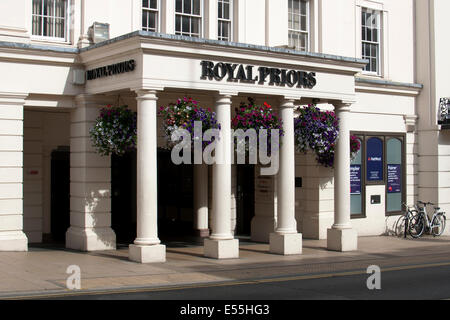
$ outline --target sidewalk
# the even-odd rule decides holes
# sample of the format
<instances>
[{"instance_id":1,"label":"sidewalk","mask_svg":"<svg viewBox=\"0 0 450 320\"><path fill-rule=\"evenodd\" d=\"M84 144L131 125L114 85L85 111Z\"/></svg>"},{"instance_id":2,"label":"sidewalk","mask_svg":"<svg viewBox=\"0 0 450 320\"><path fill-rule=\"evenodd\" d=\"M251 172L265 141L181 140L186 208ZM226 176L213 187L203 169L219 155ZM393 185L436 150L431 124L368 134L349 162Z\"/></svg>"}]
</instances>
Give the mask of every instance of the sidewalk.
<instances>
[{"instance_id":1,"label":"sidewalk","mask_svg":"<svg viewBox=\"0 0 450 320\"><path fill-rule=\"evenodd\" d=\"M188 285L193 283L197 285L218 282L238 281L294 275L332 273L353 270L366 270L369 265L374 264L383 267L423 263L424 256L430 255L427 263L442 261L442 257L450 253L450 237L431 238L427 237L417 240L388 237L359 237L359 251L344 253L326 251L326 240L303 240L303 254L299 256L282 256L269 254L269 244L259 244L241 241L240 248L240 259L226 260L216 260L203 257L203 247L178 243L167 246L167 259L166 263L148 264L138 264L128 260L128 251L127 247L112 251L87 253L58 249L50 249L30 246L29 252L23 253L0 252L0 298L38 293L44 294L66 292L67 267L71 265L80 266L82 291L92 291L114 289Z\"/></svg>"}]
</instances>

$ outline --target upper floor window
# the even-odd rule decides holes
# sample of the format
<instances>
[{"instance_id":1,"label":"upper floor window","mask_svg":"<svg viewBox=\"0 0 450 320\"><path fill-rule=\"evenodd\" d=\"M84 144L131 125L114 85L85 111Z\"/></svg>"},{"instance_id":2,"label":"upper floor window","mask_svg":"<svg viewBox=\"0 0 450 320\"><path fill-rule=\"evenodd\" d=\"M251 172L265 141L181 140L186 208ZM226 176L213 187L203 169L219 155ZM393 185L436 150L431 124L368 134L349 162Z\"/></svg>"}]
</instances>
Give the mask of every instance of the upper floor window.
<instances>
[{"instance_id":1,"label":"upper floor window","mask_svg":"<svg viewBox=\"0 0 450 320\"><path fill-rule=\"evenodd\" d=\"M228 41L232 41L232 0L218 0L218 40Z\"/></svg>"},{"instance_id":2,"label":"upper floor window","mask_svg":"<svg viewBox=\"0 0 450 320\"><path fill-rule=\"evenodd\" d=\"M381 28L380 13L379 11L363 8L362 11L362 58L369 61L364 70L371 73L380 74L380 48Z\"/></svg>"},{"instance_id":3,"label":"upper floor window","mask_svg":"<svg viewBox=\"0 0 450 320\"><path fill-rule=\"evenodd\" d=\"M159 0L143 0L142 3L142 30L146 31L157 32L159 31Z\"/></svg>"},{"instance_id":4,"label":"upper floor window","mask_svg":"<svg viewBox=\"0 0 450 320\"><path fill-rule=\"evenodd\" d=\"M202 15L201 0L175 0L175 34L188 36L195 37L201 37L202 31Z\"/></svg>"},{"instance_id":5,"label":"upper floor window","mask_svg":"<svg viewBox=\"0 0 450 320\"><path fill-rule=\"evenodd\" d=\"M32 35L37 36L66 41L67 40L68 20L68 0L33 0L32 17Z\"/></svg>"},{"instance_id":6,"label":"upper floor window","mask_svg":"<svg viewBox=\"0 0 450 320\"><path fill-rule=\"evenodd\" d=\"M288 0L288 18L289 46L297 49L303 51L309 51L309 0Z\"/></svg>"}]
</instances>

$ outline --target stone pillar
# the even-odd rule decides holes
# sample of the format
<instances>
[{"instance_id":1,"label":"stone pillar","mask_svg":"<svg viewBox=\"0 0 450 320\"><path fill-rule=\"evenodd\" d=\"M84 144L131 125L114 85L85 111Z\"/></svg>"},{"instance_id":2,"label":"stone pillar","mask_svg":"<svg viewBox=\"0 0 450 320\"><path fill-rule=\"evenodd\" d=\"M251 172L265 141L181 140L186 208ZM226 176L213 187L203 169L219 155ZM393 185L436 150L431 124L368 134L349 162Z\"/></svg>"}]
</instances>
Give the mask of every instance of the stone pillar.
<instances>
[{"instance_id":1,"label":"stone pillar","mask_svg":"<svg viewBox=\"0 0 450 320\"><path fill-rule=\"evenodd\" d=\"M166 259L166 247L160 244L157 227L157 215L158 211L157 198L157 129L157 96L156 91L144 90L139 90L137 93L137 237L133 245L129 245L129 259L136 262L143 263L164 262Z\"/></svg>"},{"instance_id":2,"label":"stone pillar","mask_svg":"<svg viewBox=\"0 0 450 320\"><path fill-rule=\"evenodd\" d=\"M100 156L92 146L89 131L99 114L100 107L107 105L105 98L88 95L80 95L76 97L76 107L71 114L70 143L70 227L66 233L66 248L84 251L115 250L116 246L116 236L111 227L111 160L109 156Z\"/></svg>"},{"instance_id":3,"label":"stone pillar","mask_svg":"<svg viewBox=\"0 0 450 320\"><path fill-rule=\"evenodd\" d=\"M280 161L277 182L277 226L275 232L270 234L270 252L283 255L293 255L302 253L302 234L297 232L297 226L295 218L295 165L294 120L294 100L290 99L284 99L280 107L280 117L283 122L284 135L280 140Z\"/></svg>"},{"instance_id":4,"label":"stone pillar","mask_svg":"<svg viewBox=\"0 0 450 320\"><path fill-rule=\"evenodd\" d=\"M28 240L23 231L23 133L24 105L27 94L5 93L0 93L0 251L28 251Z\"/></svg>"},{"instance_id":5,"label":"stone pillar","mask_svg":"<svg viewBox=\"0 0 450 320\"><path fill-rule=\"evenodd\" d=\"M337 103L335 106L335 111L339 121L339 137L335 147L334 170L335 174L334 181L334 223L331 229L327 229L327 246L329 250L338 251L352 251L357 249L357 231L351 228L350 197L350 138L349 121L348 117L350 112L351 103Z\"/></svg>"},{"instance_id":6,"label":"stone pillar","mask_svg":"<svg viewBox=\"0 0 450 320\"><path fill-rule=\"evenodd\" d=\"M209 236L208 215L208 168L206 164L194 165L194 228L196 235L202 238L205 238Z\"/></svg>"},{"instance_id":7,"label":"stone pillar","mask_svg":"<svg viewBox=\"0 0 450 320\"><path fill-rule=\"evenodd\" d=\"M205 240L204 245L204 252L205 256L218 259L239 258L239 241L235 239L231 232L231 102L231 96L227 95L218 95L216 102L216 106L217 120L221 127L220 134L220 138L216 146L216 162L213 166L213 180L212 209L213 213L211 227L211 234L210 238Z\"/></svg>"}]
</instances>

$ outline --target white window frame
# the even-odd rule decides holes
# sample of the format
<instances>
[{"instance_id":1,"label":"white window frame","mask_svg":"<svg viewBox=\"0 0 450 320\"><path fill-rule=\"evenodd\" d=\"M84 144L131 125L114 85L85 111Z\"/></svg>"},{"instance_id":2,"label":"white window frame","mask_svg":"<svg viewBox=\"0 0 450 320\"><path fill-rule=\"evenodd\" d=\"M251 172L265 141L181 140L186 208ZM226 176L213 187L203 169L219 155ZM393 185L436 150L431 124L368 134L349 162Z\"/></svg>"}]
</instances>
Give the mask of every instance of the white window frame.
<instances>
[{"instance_id":1,"label":"white window frame","mask_svg":"<svg viewBox=\"0 0 450 320\"><path fill-rule=\"evenodd\" d=\"M141 25L140 29L144 31L150 32L154 32L158 33L161 32L161 22L162 18L161 13L161 0L157 0L157 9L153 9L147 8L143 6L143 0L140 0L140 5L141 21ZM154 31L148 30L144 30L144 26L142 24L142 19L144 11L152 12L156 12L157 14L157 19L156 30ZM150 0L148 0L149 2L150 4Z\"/></svg>"},{"instance_id":2,"label":"white window frame","mask_svg":"<svg viewBox=\"0 0 450 320\"><path fill-rule=\"evenodd\" d=\"M175 35L181 35L185 36L196 37L197 36L192 36L192 34L188 35L183 35L182 32L178 32L176 29L176 19L177 15L179 16L192 17L199 18L200 20L200 30L198 38L203 38L204 36L204 25L205 21L204 14L204 0L199 0L200 2L200 14L198 15L193 14L189 14L177 12L176 7L176 0L173 0L174 2L174 32ZM182 8L184 8L184 1L182 1ZM191 9L192 7L192 1L191 3ZM166 0L169 1L171 0ZM190 0L193 1L195 0Z\"/></svg>"},{"instance_id":3,"label":"white window frame","mask_svg":"<svg viewBox=\"0 0 450 320\"><path fill-rule=\"evenodd\" d=\"M34 14L33 11L33 1L31 1L31 38L34 40L47 41L51 42L68 43L70 42L70 33L71 17L70 10L71 4L71 0L64 0L66 3L64 22L65 23L64 28L64 38L48 36L40 35L34 35L33 32L33 17L36 16L44 17L44 15ZM44 0L40 0L42 6L43 6ZM42 24L44 23L44 19L42 19ZM41 24L41 28L43 27ZM46 16L49 17L51 16Z\"/></svg>"},{"instance_id":4,"label":"white window frame","mask_svg":"<svg viewBox=\"0 0 450 320\"><path fill-rule=\"evenodd\" d=\"M367 11L366 12L374 14L375 12L377 15L376 23L377 31L377 37L378 41L372 41L364 40L361 35L361 56L364 60L365 56L363 53L364 49L364 44L375 45L377 46L376 59L377 60L376 65L376 71L370 70L363 70L364 74L380 76L382 72L382 40L383 32L382 19L383 11L365 7L361 7L361 16L360 33L362 34L363 25L362 16L363 12ZM371 60L369 64L371 67ZM370 58L374 58L371 55Z\"/></svg>"},{"instance_id":5,"label":"white window frame","mask_svg":"<svg viewBox=\"0 0 450 320\"><path fill-rule=\"evenodd\" d=\"M217 33L218 40L231 42L232 40L233 42L233 34L234 30L233 26L234 16L234 0L217 0L217 3L221 2L228 1L229 5L229 19L222 18L218 17L218 22L217 29L218 35ZM229 25L229 35L228 39L221 39L221 38L219 30L220 22L227 22Z\"/></svg>"},{"instance_id":6,"label":"white window frame","mask_svg":"<svg viewBox=\"0 0 450 320\"><path fill-rule=\"evenodd\" d=\"M288 0L288 15L292 15L292 21L294 21L293 16L294 18L294 13L289 12L289 2L293 1L306 2L306 30L302 30L301 27L301 19L299 22L299 29L293 29L289 24L289 19L288 22L288 42L289 40L289 36L291 33L300 34L306 34L307 36L307 42L306 47L304 50L305 52L309 52L311 47L311 29L310 25L311 17L311 3L310 5L311 0ZM303 52L303 49L299 47L295 47L295 49L302 50ZM291 45L290 42L289 45Z\"/></svg>"}]
</instances>

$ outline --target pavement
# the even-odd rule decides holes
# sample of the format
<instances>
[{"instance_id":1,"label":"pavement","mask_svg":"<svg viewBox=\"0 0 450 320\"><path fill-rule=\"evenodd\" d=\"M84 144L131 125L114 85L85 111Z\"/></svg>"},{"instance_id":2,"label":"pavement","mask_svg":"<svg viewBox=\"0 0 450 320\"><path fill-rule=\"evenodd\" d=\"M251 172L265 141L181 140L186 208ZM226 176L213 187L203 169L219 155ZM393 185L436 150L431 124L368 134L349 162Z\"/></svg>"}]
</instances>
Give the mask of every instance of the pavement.
<instances>
[{"instance_id":1,"label":"pavement","mask_svg":"<svg viewBox=\"0 0 450 320\"><path fill-rule=\"evenodd\" d=\"M382 269L403 266L423 265L425 259L427 264L438 265L443 263L442 257L447 256L450 252L450 237L424 237L420 239L406 239L395 237L382 236L378 237L359 237L357 251L344 253L328 251L326 247L326 240L303 240L303 254L296 256L283 256L270 254L268 244L254 243L241 239L240 244L240 258L227 260L210 259L203 256L203 246L194 243L182 241L172 241L167 243L167 261L163 263L147 264L139 264L128 260L128 247L121 246L116 250L85 253L44 245L30 246L29 252L0 252L0 299L23 298L34 296L106 292L114 290L137 290L141 288L183 287L197 287L202 285L287 277L294 275L315 276L353 272L364 272L369 265L379 265ZM66 284L69 275L66 270L73 264L81 269L81 290L73 291L67 289Z\"/></svg>"}]
</instances>

